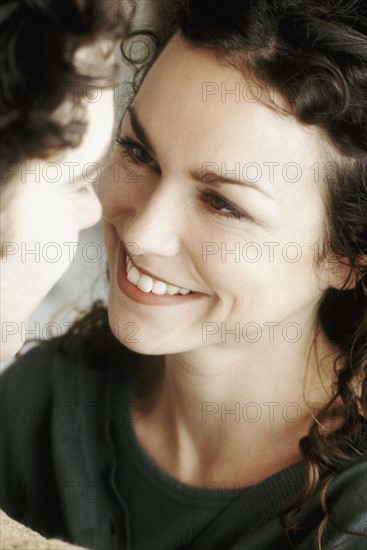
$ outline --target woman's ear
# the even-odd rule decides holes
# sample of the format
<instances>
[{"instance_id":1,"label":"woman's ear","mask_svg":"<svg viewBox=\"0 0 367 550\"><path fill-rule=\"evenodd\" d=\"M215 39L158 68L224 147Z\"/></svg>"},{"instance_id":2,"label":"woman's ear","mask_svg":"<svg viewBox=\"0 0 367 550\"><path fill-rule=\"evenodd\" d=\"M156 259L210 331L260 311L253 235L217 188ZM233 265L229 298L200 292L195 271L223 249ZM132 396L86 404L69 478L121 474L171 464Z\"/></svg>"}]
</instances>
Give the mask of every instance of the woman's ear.
<instances>
[{"instance_id":1,"label":"woman's ear","mask_svg":"<svg viewBox=\"0 0 367 550\"><path fill-rule=\"evenodd\" d=\"M339 290L352 290L356 285L363 275L361 268L367 268L367 257L362 256L358 262L357 266L352 266L349 258L335 259L328 262L329 286Z\"/></svg>"}]
</instances>

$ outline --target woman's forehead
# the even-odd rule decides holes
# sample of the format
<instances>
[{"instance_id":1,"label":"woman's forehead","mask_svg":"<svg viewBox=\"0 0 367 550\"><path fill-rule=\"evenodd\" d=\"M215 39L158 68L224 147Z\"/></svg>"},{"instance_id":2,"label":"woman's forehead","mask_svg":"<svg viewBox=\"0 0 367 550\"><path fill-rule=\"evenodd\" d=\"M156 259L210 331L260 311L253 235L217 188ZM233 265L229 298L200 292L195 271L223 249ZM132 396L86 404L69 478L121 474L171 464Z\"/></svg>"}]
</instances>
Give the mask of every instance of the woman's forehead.
<instances>
[{"instance_id":1,"label":"woman's forehead","mask_svg":"<svg viewBox=\"0 0 367 550\"><path fill-rule=\"evenodd\" d=\"M176 159L185 157L199 161L255 162L260 163L276 161L283 163L298 162L304 170L324 158L322 133L316 127L299 123L294 116L284 116L280 111L271 108L260 98L256 98L255 80L249 80L236 69L220 62L213 52L202 48L194 48L177 35L167 46L146 77L133 105L133 109L157 150L163 150L168 154L170 149Z\"/></svg>"}]
</instances>

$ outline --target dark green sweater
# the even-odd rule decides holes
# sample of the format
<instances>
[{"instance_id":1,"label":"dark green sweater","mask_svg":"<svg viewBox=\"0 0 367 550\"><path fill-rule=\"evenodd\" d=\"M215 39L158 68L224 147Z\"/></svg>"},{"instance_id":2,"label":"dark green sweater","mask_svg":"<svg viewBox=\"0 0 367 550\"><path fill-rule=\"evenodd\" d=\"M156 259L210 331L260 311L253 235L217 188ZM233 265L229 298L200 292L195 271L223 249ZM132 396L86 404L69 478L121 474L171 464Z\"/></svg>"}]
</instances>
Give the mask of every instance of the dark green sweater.
<instances>
[{"instance_id":1,"label":"dark green sweater","mask_svg":"<svg viewBox=\"0 0 367 550\"><path fill-rule=\"evenodd\" d=\"M139 357L121 346L118 354L114 353L90 366L85 360L63 356L55 349L45 345L34 349L19 360L0 377L1 405L1 506L9 515L49 537L61 538L89 548L108 550L130 548L160 550L187 548L194 550L218 549L283 550L291 548L279 519L279 511L296 497L304 478L303 462L298 463L281 471L258 484L230 492L190 488L165 475L146 455L136 439L132 430L130 410L133 381L138 368ZM367 477L366 458L362 458L342 468L328 490L327 503L335 522L347 531L367 533ZM322 517L318 496L314 496L302 509L299 516L307 520L307 528L297 535L297 548L304 550L316 548L316 532ZM367 538L344 533L330 524L325 531L323 549L367 550ZM367 440L362 437L356 444L367 455Z\"/></svg>"}]
</instances>

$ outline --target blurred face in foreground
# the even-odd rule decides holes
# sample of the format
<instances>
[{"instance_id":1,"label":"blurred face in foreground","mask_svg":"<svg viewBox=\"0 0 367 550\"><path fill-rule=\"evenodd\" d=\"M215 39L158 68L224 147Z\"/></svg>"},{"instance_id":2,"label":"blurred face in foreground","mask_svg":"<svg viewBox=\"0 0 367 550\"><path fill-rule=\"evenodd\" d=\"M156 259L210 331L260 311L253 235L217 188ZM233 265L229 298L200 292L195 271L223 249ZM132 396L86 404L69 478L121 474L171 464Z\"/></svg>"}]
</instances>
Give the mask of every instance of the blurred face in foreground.
<instances>
[{"instance_id":1,"label":"blurred face in foreground","mask_svg":"<svg viewBox=\"0 0 367 550\"><path fill-rule=\"evenodd\" d=\"M326 288L333 283L330 268L316 265L317 255L322 245L325 209L322 186L315 177L317 167L323 174L326 158L322 136L315 127L301 125L291 116L285 116L256 99L264 91L233 68L220 64L213 53L205 49L193 48L177 36L168 45L148 74L138 94L123 120L113 158L119 167L119 173L104 178L100 190L111 281L109 311L111 325L119 339L130 348L146 354L179 353L210 346L213 350L255 346L258 350L281 339L293 342L309 337L316 318L317 304ZM275 102L282 105L282 99L275 93Z\"/></svg>"},{"instance_id":2,"label":"blurred face in foreground","mask_svg":"<svg viewBox=\"0 0 367 550\"><path fill-rule=\"evenodd\" d=\"M73 260L77 247L79 231L95 224L100 219L101 209L99 201L91 184L101 170L99 162L108 150L113 128L113 94L111 90L99 90L98 101L83 100L88 127L80 146L63 151L48 159L29 159L14 166L7 180L2 182L1 272L1 361L15 354L23 344L25 322L34 309L63 274ZM61 117L71 108L66 102L54 116Z\"/></svg>"}]
</instances>

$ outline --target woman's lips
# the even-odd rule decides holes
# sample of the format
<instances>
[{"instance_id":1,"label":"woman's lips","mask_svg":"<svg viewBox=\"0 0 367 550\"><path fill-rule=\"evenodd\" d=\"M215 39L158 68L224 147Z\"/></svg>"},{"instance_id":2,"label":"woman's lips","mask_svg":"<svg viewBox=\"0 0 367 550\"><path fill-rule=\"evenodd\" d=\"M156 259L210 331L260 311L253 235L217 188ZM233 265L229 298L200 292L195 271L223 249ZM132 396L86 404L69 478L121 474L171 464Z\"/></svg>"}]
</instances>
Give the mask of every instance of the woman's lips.
<instances>
[{"instance_id":1,"label":"woman's lips","mask_svg":"<svg viewBox=\"0 0 367 550\"><path fill-rule=\"evenodd\" d=\"M154 305L158 306L182 304L186 302L199 299L205 297L206 294L195 292L185 295L158 295L151 292L147 293L141 290L127 279L126 268L126 252L122 244L119 246L118 259L117 282L122 292L131 299L139 303L147 305Z\"/></svg>"}]
</instances>

